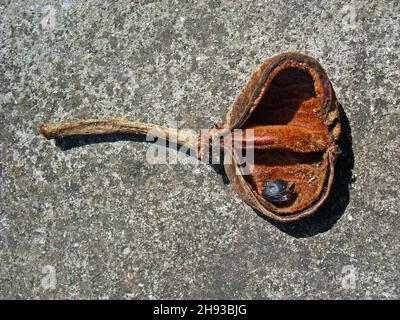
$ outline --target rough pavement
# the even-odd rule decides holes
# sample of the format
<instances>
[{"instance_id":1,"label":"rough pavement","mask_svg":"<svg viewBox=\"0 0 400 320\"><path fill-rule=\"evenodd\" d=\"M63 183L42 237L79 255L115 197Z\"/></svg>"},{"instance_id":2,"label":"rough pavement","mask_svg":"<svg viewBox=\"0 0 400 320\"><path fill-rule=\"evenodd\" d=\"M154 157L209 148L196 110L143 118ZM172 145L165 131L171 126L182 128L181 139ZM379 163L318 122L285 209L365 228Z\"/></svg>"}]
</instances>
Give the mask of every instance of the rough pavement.
<instances>
[{"instance_id":1,"label":"rough pavement","mask_svg":"<svg viewBox=\"0 0 400 320\"><path fill-rule=\"evenodd\" d=\"M2 1L0 5L0 127L1 135L0 298L144 298L305 298L369 298L398 299L400 283L399 262L399 118L400 92L399 25L400 7L398 1L199 1L190 4L186 1ZM73 139L56 144L38 135L35 129L38 122L125 115L131 119L162 124L176 123L183 128L200 129L223 121L227 109L252 69L267 57L288 50L299 50L318 59L326 69L345 112L345 145L332 198L318 215L299 223L282 225L264 219L237 198L219 168L196 162L151 165L145 158L151 144L139 139L121 137Z\"/></svg>"}]
</instances>

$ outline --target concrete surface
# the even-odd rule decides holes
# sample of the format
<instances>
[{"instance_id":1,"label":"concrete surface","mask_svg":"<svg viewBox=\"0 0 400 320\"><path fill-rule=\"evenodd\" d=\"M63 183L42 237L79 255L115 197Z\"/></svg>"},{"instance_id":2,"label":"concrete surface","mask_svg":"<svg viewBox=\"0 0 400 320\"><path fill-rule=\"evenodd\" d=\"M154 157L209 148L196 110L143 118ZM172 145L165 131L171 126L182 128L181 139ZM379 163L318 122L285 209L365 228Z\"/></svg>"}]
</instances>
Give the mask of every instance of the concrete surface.
<instances>
[{"instance_id":1,"label":"concrete surface","mask_svg":"<svg viewBox=\"0 0 400 320\"><path fill-rule=\"evenodd\" d=\"M0 227L0 298L116 298L137 299L168 298L346 298L398 299L400 286L399 259L399 88L399 23L400 9L398 1L196 1L109 1L14 1L0 0L1 204ZM181 128L204 129L214 122L222 122L228 107L247 76L266 57L287 50L300 50L318 59L327 71L347 116L345 145L334 193L325 208L316 216L296 224L282 225L264 219L237 198L219 168L196 162L153 166L145 160L151 144L127 137L81 138L58 142L47 141L34 130L37 122L124 115L137 120L166 124L176 120Z\"/></svg>"}]
</instances>

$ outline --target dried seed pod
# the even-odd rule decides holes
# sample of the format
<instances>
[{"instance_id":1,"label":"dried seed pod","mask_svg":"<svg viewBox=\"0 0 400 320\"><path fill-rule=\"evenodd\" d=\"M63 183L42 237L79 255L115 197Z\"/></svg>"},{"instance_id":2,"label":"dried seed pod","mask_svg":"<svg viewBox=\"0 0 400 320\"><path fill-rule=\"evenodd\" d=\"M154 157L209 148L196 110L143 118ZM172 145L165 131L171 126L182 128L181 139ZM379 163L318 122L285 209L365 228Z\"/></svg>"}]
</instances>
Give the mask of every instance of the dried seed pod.
<instances>
[{"instance_id":1,"label":"dried seed pod","mask_svg":"<svg viewBox=\"0 0 400 320\"><path fill-rule=\"evenodd\" d=\"M224 127L233 130L238 128L245 129L253 129L256 137L268 137L268 144L255 145L254 166L251 175L237 175L237 163L225 164L225 171L234 188L246 203L269 217L281 221L293 221L314 213L322 204L329 194L333 182L337 145L340 132L339 106L330 82L324 70L316 60L298 52L286 52L269 59L256 68L237 97L227 115ZM288 181L293 182L293 197L281 202L276 202L263 196L263 188L265 181Z\"/></svg>"},{"instance_id":2,"label":"dried seed pod","mask_svg":"<svg viewBox=\"0 0 400 320\"><path fill-rule=\"evenodd\" d=\"M71 121L53 124L40 124L37 130L48 139L79 135L118 133L150 134L168 139L192 149L199 159L203 159L210 153L210 141L223 145L221 138L238 129L242 129L244 133L240 143L252 141L251 147L254 152L254 162L250 164L251 168L250 173L244 173L241 162L234 155L231 162L224 165L227 176L239 196L251 206L271 218L281 221L293 221L311 214L317 210L329 195L334 175L334 165L338 150L337 143L340 132L339 107L332 87L325 72L316 60L298 52L286 52L267 60L254 70L228 112L224 124L212 126L208 131L195 134L182 130L169 128L157 125L130 121L125 118L100 119ZM246 132L250 132L254 135L250 140L246 141Z\"/></svg>"}]
</instances>

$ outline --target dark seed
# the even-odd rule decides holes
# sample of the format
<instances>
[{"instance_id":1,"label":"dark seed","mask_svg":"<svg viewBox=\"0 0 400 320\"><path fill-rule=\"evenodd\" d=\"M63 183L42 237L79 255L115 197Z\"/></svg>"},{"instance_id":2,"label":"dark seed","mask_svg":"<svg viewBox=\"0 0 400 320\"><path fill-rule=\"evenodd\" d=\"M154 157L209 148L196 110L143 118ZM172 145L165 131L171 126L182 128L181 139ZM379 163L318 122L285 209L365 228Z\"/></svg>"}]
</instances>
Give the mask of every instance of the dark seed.
<instances>
[{"instance_id":1,"label":"dark seed","mask_svg":"<svg viewBox=\"0 0 400 320\"><path fill-rule=\"evenodd\" d=\"M262 196L270 202L278 204L283 203L291 199L293 194L293 182L286 181L276 179L278 180L264 181L262 191Z\"/></svg>"}]
</instances>

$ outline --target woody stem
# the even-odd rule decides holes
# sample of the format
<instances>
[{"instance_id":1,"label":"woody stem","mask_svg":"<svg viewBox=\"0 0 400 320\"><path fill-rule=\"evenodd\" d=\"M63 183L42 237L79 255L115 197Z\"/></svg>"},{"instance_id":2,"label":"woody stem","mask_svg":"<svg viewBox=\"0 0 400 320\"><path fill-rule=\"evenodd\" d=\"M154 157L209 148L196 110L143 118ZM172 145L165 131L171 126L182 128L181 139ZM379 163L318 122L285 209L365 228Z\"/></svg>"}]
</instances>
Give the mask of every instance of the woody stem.
<instances>
[{"instance_id":1,"label":"woody stem","mask_svg":"<svg viewBox=\"0 0 400 320\"><path fill-rule=\"evenodd\" d=\"M48 139L57 139L71 136L82 135L109 134L119 133L128 134L150 134L154 137L157 137L174 142L180 145L185 145L189 148L195 150L197 153L197 144L198 136L196 133L174 128L170 128L155 124L129 121L127 118L106 118L104 119L74 120L57 123L42 123L37 126L37 130Z\"/></svg>"}]
</instances>

